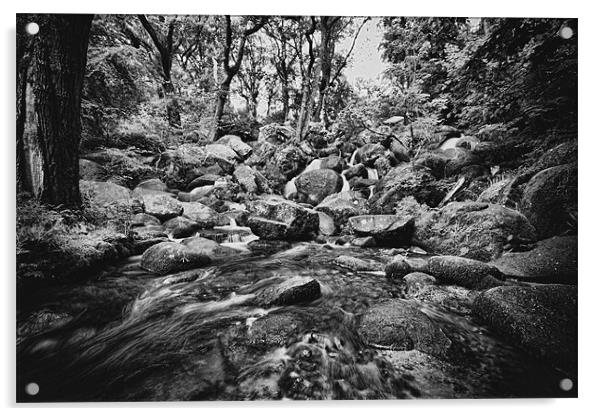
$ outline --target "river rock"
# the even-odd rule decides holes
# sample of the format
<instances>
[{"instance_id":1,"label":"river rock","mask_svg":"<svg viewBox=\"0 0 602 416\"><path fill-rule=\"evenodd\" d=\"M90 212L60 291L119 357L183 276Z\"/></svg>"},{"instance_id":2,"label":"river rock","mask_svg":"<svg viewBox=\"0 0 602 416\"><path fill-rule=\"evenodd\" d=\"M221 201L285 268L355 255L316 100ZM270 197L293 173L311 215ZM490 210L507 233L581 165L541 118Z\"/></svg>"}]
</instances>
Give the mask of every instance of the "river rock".
<instances>
[{"instance_id":1,"label":"river rock","mask_svg":"<svg viewBox=\"0 0 602 416\"><path fill-rule=\"evenodd\" d=\"M358 333L370 344L382 348L401 350L416 350L436 356L445 356L451 345L451 341L445 334L427 315L420 311L414 302L400 299L395 299L372 307L361 317Z\"/></svg>"},{"instance_id":2,"label":"river rock","mask_svg":"<svg viewBox=\"0 0 602 416\"><path fill-rule=\"evenodd\" d=\"M405 256L401 255L396 255L385 267L385 276L390 279L400 279L413 271L412 267Z\"/></svg>"},{"instance_id":3,"label":"river rock","mask_svg":"<svg viewBox=\"0 0 602 416\"><path fill-rule=\"evenodd\" d=\"M293 139L295 135L295 130L288 126L279 125L274 123L263 126L259 130L258 142L266 141L275 144L280 144L288 142Z\"/></svg>"},{"instance_id":4,"label":"river rock","mask_svg":"<svg viewBox=\"0 0 602 416\"><path fill-rule=\"evenodd\" d=\"M346 164L345 160L341 157L336 155L331 155L321 160L320 169L329 169L334 171L340 174L344 168L345 168Z\"/></svg>"},{"instance_id":5,"label":"river rock","mask_svg":"<svg viewBox=\"0 0 602 416\"><path fill-rule=\"evenodd\" d=\"M204 255L208 257L213 261L217 261L231 258L240 252L229 247L222 246L213 240L201 237L191 237L183 240L181 242L188 250L196 255Z\"/></svg>"},{"instance_id":6,"label":"river rock","mask_svg":"<svg viewBox=\"0 0 602 416\"><path fill-rule=\"evenodd\" d=\"M144 212L150 215L152 215L163 221L176 217L182 214L183 208L181 204L175 199L173 197L166 194L161 194L149 193L141 195L141 199L144 205Z\"/></svg>"},{"instance_id":7,"label":"river rock","mask_svg":"<svg viewBox=\"0 0 602 416\"><path fill-rule=\"evenodd\" d=\"M404 292L408 295L414 295L426 287L434 285L437 283L437 279L434 277L428 274L420 272L412 272L404 275L402 280L404 287Z\"/></svg>"},{"instance_id":8,"label":"river rock","mask_svg":"<svg viewBox=\"0 0 602 416\"><path fill-rule=\"evenodd\" d=\"M174 242L164 242L152 246L143 253L141 261L141 267L154 273L161 274L173 273L194 268L202 267L208 265L212 260L206 255L192 251L182 244Z\"/></svg>"},{"instance_id":9,"label":"river rock","mask_svg":"<svg viewBox=\"0 0 602 416\"><path fill-rule=\"evenodd\" d=\"M382 271L382 264L376 261L370 260L363 260L351 256L343 255L334 259L334 263L345 268L350 269L354 271Z\"/></svg>"},{"instance_id":10,"label":"river rock","mask_svg":"<svg viewBox=\"0 0 602 416\"><path fill-rule=\"evenodd\" d=\"M409 206L407 210L403 206L398 212L402 214L409 212L416 215L414 238L416 244L430 251L446 255L457 255L487 262L501 256L506 245L517 246L534 242L536 238L534 229L525 216L514 210L500 205L470 202L452 202L442 208L422 210Z\"/></svg>"},{"instance_id":11,"label":"river rock","mask_svg":"<svg viewBox=\"0 0 602 416\"><path fill-rule=\"evenodd\" d=\"M268 287L257 294L256 302L265 307L275 305L281 306L309 302L318 298L321 296L320 285L316 279L304 276L297 276L288 279L277 285Z\"/></svg>"},{"instance_id":12,"label":"river rock","mask_svg":"<svg viewBox=\"0 0 602 416\"><path fill-rule=\"evenodd\" d=\"M315 211L323 212L332 217L337 227L345 225L350 217L368 214L369 210L368 201L363 197L361 193L352 191L346 191L327 196L322 202L315 207Z\"/></svg>"},{"instance_id":13,"label":"river rock","mask_svg":"<svg viewBox=\"0 0 602 416\"><path fill-rule=\"evenodd\" d=\"M130 224L133 226L156 225L160 225L161 224L160 220L153 216L145 213L138 213L133 216L130 221Z\"/></svg>"},{"instance_id":14,"label":"river rock","mask_svg":"<svg viewBox=\"0 0 602 416\"><path fill-rule=\"evenodd\" d=\"M533 287L513 286L497 287L481 293L474 301L472 312L506 340L517 345L537 358L545 360L571 373L577 373L577 290L576 286L550 284Z\"/></svg>"},{"instance_id":15,"label":"river rock","mask_svg":"<svg viewBox=\"0 0 602 416\"><path fill-rule=\"evenodd\" d=\"M240 164L234 171L234 176L236 180L241 186L245 192L252 193L258 193L258 188L257 184L255 180L255 173L253 169L245 165Z\"/></svg>"},{"instance_id":16,"label":"river rock","mask_svg":"<svg viewBox=\"0 0 602 416\"><path fill-rule=\"evenodd\" d=\"M336 225L332 217L322 212L318 212L319 220L319 230L321 234L327 236L331 236L335 234L337 229Z\"/></svg>"},{"instance_id":17,"label":"river rock","mask_svg":"<svg viewBox=\"0 0 602 416\"><path fill-rule=\"evenodd\" d=\"M538 242L532 250L524 252L511 252L505 254L491 263L505 275L520 280L544 283L559 283L576 284L578 275L578 236L557 236Z\"/></svg>"},{"instance_id":18,"label":"river rock","mask_svg":"<svg viewBox=\"0 0 602 416\"><path fill-rule=\"evenodd\" d=\"M392 246L396 247L409 245L414 227L414 219L408 215L403 217L392 215L364 215L362 216L350 217L348 221L353 231L360 236L372 236L379 245Z\"/></svg>"},{"instance_id":19,"label":"river rock","mask_svg":"<svg viewBox=\"0 0 602 416\"><path fill-rule=\"evenodd\" d=\"M365 248L371 247L375 247L377 245L375 240L373 237L369 236L370 237L362 237L354 238L351 242L352 245Z\"/></svg>"},{"instance_id":20,"label":"river rock","mask_svg":"<svg viewBox=\"0 0 602 416\"><path fill-rule=\"evenodd\" d=\"M144 189L166 192L168 191L168 188L166 184L162 181L160 179L154 178L155 179L150 179L140 182L137 186L137 188Z\"/></svg>"},{"instance_id":21,"label":"river rock","mask_svg":"<svg viewBox=\"0 0 602 416\"><path fill-rule=\"evenodd\" d=\"M272 196L249 202L248 209L252 216L248 220L247 225L252 229L253 233L257 235L261 238L275 240L300 240L309 238L319 230L319 217L317 212L305 208L298 204L279 197Z\"/></svg>"},{"instance_id":22,"label":"river rock","mask_svg":"<svg viewBox=\"0 0 602 416\"><path fill-rule=\"evenodd\" d=\"M297 192L305 197L308 203L315 205L319 204L327 196L341 191L343 184L342 177L333 170L325 169L318 169L302 173L295 181Z\"/></svg>"},{"instance_id":23,"label":"river rock","mask_svg":"<svg viewBox=\"0 0 602 416\"><path fill-rule=\"evenodd\" d=\"M131 231L134 239L137 240L147 240L159 238L163 238L168 237L162 225L145 225L143 226L133 227Z\"/></svg>"},{"instance_id":24,"label":"river rock","mask_svg":"<svg viewBox=\"0 0 602 416\"><path fill-rule=\"evenodd\" d=\"M228 146L222 144L214 143L205 146L205 151L208 158L216 159L216 162L223 161L227 164L234 165L239 159L238 154ZM222 165L219 166L223 169Z\"/></svg>"},{"instance_id":25,"label":"river rock","mask_svg":"<svg viewBox=\"0 0 602 416\"><path fill-rule=\"evenodd\" d=\"M220 224L219 214L211 208L205 205L198 202L181 202L180 204L183 209L182 215L190 219L199 224L201 228L210 228Z\"/></svg>"},{"instance_id":26,"label":"river rock","mask_svg":"<svg viewBox=\"0 0 602 416\"><path fill-rule=\"evenodd\" d=\"M435 277L438 281L442 283L462 286L471 289L484 289L503 285L506 283L498 279L502 276L498 269L486 263L471 259L455 256L436 256L429 259L428 264L428 268L429 274Z\"/></svg>"},{"instance_id":27,"label":"river rock","mask_svg":"<svg viewBox=\"0 0 602 416\"><path fill-rule=\"evenodd\" d=\"M351 180L351 178L359 177L367 179L368 175L366 167L362 164L357 164L347 169L344 173L344 177L345 175L346 179Z\"/></svg>"},{"instance_id":28,"label":"river rock","mask_svg":"<svg viewBox=\"0 0 602 416\"><path fill-rule=\"evenodd\" d=\"M164 223L163 226L166 232L174 238L181 238L188 237L194 234L198 229L202 228L198 223L189 219L185 217L177 217L169 220Z\"/></svg>"},{"instance_id":29,"label":"river rock","mask_svg":"<svg viewBox=\"0 0 602 416\"><path fill-rule=\"evenodd\" d=\"M546 169L533 176L524 189L523 195L518 208L536 228L539 238L545 238L560 234L570 228L571 221L576 222L577 208L577 192L578 174L577 163L562 165Z\"/></svg>"}]
</instances>

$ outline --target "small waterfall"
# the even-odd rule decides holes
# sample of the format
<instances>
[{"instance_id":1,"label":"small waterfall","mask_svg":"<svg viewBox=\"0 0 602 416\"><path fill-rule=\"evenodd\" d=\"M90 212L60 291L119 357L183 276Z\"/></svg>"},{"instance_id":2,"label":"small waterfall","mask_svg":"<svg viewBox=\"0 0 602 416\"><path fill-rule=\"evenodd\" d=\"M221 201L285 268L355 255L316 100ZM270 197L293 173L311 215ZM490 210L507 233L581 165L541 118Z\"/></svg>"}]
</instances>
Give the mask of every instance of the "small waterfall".
<instances>
[{"instance_id":1,"label":"small waterfall","mask_svg":"<svg viewBox=\"0 0 602 416\"><path fill-rule=\"evenodd\" d=\"M369 185L370 194L368 199L372 198L374 194L375 185L371 185L370 187Z\"/></svg>"},{"instance_id":2,"label":"small waterfall","mask_svg":"<svg viewBox=\"0 0 602 416\"><path fill-rule=\"evenodd\" d=\"M350 187L349 183L346 178L343 174L339 175L342 177L343 181L343 185L341 191L341 192L345 192L350 191Z\"/></svg>"},{"instance_id":3,"label":"small waterfall","mask_svg":"<svg viewBox=\"0 0 602 416\"><path fill-rule=\"evenodd\" d=\"M236 221L234 217L228 217L229 219L229 225L232 227L236 227L238 226Z\"/></svg>"},{"instance_id":4,"label":"small waterfall","mask_svg":"<svg viewBox=\"0 0 602 416\"><path fill-rule=\"evenodd\" d=\"M349 165L352 167L356 165L357 164L356 159L358 151L358 149L356 149L353 153L350 159Z\"/></svg>"},{"instance_id":5,"label":"small waterfall","mask_svg":"<svg viewBox=\"0 0 602 416\"><path fill-rule=\"evenodd\" d=\"M289 181L285 186L284 190L283 195L285 198L290 199L291 196L297 192L297 187L296 189L295 181L297 177L295 177Z\"/></svg>"},{"instance_id":6,"label":"small waterfall","mask_svg":"<svg viewBox=\"0 0 602 416\"><path fill-rule=\"evenodd\" d=\"M379 179L378 171L376 169L372 168L366 168L368 175L368 179L372 179L377 180Z\"/></svg>"},{"instance_id":7,"label":"small waterfall","mask_svg":"<svg viewBox=\"0 0 602 416\"><path fill-rule=\"evenodd\" d=\"M311 171L321 169L322 159L315 159L306 167L302 173L310 172Z\"/></svg>"}]
</instances>

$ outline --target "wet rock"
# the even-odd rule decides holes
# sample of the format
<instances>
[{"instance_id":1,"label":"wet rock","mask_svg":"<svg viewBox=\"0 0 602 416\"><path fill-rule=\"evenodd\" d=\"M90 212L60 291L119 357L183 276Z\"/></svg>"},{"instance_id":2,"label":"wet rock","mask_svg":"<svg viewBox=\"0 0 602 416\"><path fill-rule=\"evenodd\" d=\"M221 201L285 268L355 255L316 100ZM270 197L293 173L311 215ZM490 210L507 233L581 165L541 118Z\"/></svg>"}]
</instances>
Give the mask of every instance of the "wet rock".
<instances>
[{"instance_id":1,"label":"wet rock","mask_svg":"<svg viewBox=\"0 0 602 416\"><path fill-rule=\"evenodd\" d=\"M269 287L257 294L256 302L260 305L265 306L277 305L281 306L309 302L318 298L321 296L320 285L317 280L309 277L297 276L288 279L277 285Z\"/></svg>"},{"instance_id":2,"label":"wet rock","mask_svg":"<svg viewBox=\"0 0 602 416\"><path fill-rule=\"evenodd\" d=\"M154 179L150 179L140 182L137 186L137 188L144 189L166 192L168 191L168 186L159 179L155 178Z\"/></svg>"},{"instance_id":3,"label":"wet rock","mask_svg":"<svg viewBox=\"0 0 602 416\"><path fill-rule=\"evenodd\" d=\"M192 238L187 238L181 241L181 244L187 248L188 250L196 255L204 255L208 257L213 261L217 261L231 258L239 253L238 251L229 247L222 246L213 240L201 237L190 237Z\"/></svg>"},{"instance_id":4,"label":"wet rock","mask_svg":"<svg viewBox=\"0 0 602 416\"><path fill-rule=\"evenodd\" d=\"M537 358L550 362L569 372L575 374L577 370L577 288L573 286L552 284L533 287L511 286L493 288L482 293L474 301L472 312L506 340L517 345Z\"/></svg>"},{"instance_id":5,"label":"wet rock","mask_svg":"<svg viewBox=\"0 0 602 416\"><path fill-rule=\"evenodd\" d=\"M280 251L289 250L292 246L290 242L281 240L255 240L248 243L247 246L253 253L269 255Z\"/></svg>"},{"instance_id":6,"label":"wet rock","mask_svg":"<svg viewBox=\"0 0 602 416\"><path fill-rule=\"evenodd\" d=\"M231 135L227 135L220 138L217 143L226 145L230 147L240 158L242 160L246 159L252 152L253 150L249 145L243 142L239 136Z\"/></svg>"},{"instance_id":7,"label":"wet rock","mask_svg":"<svg viewBox=\"0 0 602 416\"><path fill-rule=\"evenodd\" d=\"M335 234L337 228L333 219L328 215L322 212L318 212L319 220L319 230L321 234L327 236L331 236Z\"/></svg>"},{"instance_id":8,"label":"wet rock","mask_svg":"<svg viewBox=\"0 0 602 416\"><path fill-rule=\"evenodd\" d=\"M559 234L571 228L571 221L576 222L577 208L577 186L578 178L577 163L562 165L546 169L533 176L524 189L523 196L518 208L535 227L540 238L545 238Z\"/></svg>"},{"instance_id":9,"label":"wet rock","mask_svg":"<svg viewBox=\"0 0 602 416\"><path fill-rule=\"evenodd\" d=\"M544 283L559 283L576 284L578 275L578 236L557 236L538 242L532 250L524 252L511 252L505 254L491 263L495 267L507 276L520 280Z\"/></svg>"},{"instance_id":10,"label":"wet rock","mask_svg":"<svg viewBox=\"0 0 602 416\"><path fill-rule=\"evenodd\" d=\"M424 203L433 207L437 206L444 197L448 190L447 187L438 182L428 169L421 166L401 165L390 170L382 180L377 183L374 196L370 200L370 205L376 212L385 213L391 213L395 204L404 198L412 195L419 203Z\"/></svg>"},{"instance_id":11,"label":"wet rock","mask_svg":"<svg viewBox=\"0 0 602 416\"><path fill-rule=\"evenodd\" d=\"M140 214L136 214L131 218L130 223L133 226L155 225L159 225L161 224L160 220L153 216L145 213L138 213Z\"/></svg>"},{"instance_id":12,"label":"wet rock","mask_svg":"<svg viewBox=\"0 0 602 416\"><path fill-rule=\"evenodd\" d=\"M141 199L144 205L144 212L150 215L152 215L163 221L176 217L182 214L183 208L181 204L174 198L165 194L143 194L140 199Z\"/></svg>"},{"instance_id":13,"label":"wet rock","mask_svg":"<svg viewBox=\"0 0 602 416\"><path fill-rule=\"evenodd\" d=\"M359 238L354 238L351 242L351 244L360 247L366 248L370 247L374 247L376 246L376 242L374 238L372 237L357 237Z\"/></svg>"},{"instance_id":14,"label":"wet rock","mask_svg":"<svg viewBox=\"0 0 602 416\"><path fill-rule=\"evenodd\" d=\"M335 264L350 269L354 271L378 271L382 270L382 264L376 261L368 260L364 260L360 259L350 256L343 255L338 257L334 259Z\"/></svg>"},{"instance_id":15,"label":"wet rock","mask_svg":"<svg viewBox=\"0 0 602 416\"><path fill-rule=\"evenodd\" d=\"M429 286L435 285L437 282L436 278L428 274L420 272L411 272L413 273L405 274L403 277L404 292L408 295L414 295L426 287Z\"/></svg>"},{"instance_id":16,"label":"wet rock","mask_svg":"<svg viewBox=\"0 0 602 416\"><path fill-rule=\"evenodd\" d=\"M181 238L188 237L194 234L197 230L201 228L199 224L185 217L177 217L169 220L164 223L163 226L166 232L174 238Z\"/></svg>"},{"instance_id":17,"label":"wet rock","mask_svg":"<svg viewBox=\"0 0 602 416\"><path fill-rule=\"evenodd\" d=\"M302 173L295 181L297 192L303 195L307 198L307 202L313 205L317 205L327 196L341 191L343 184L342 177L333 170L325 169L318 169Z\"/></svg>"},{"instance_id":18,"label":"wet rock","mask_svg":"<svg viewBox=\"0 0 602 416\"><path fill-rule=\"evenodd\" d=\"M390 279L400 279L409 274L413 271L412 266L406 261L406 257L402 255L397 255L385 266L385 276Z\"/></svg>"},{"instance_id":19,"label":"wet rock","mask_svg":"<svg viewBox=\"0 0 602 416\"><path fill-rule=\"evenodd\" d=\"M401 350L416 350L440 357L445 355L451 345L451 341L437 325L425 314L419 310L415 303L406 300L396 299L372 307L361 317L359 328L360 335L370 344L382 348Z\"/></svg>"},{"instance_id":20,"label":"wet rock","mask_svg":"<svg viewBox=\"0 0 602 416\"><path fill-rule=\"evenodd\" d=\"M459 286L447 285L443 286L439 285L426 285L418 290L406 295L419 302L434 305L438 308L443 308L460 315L469 315L477 292Z\"/></svg>"},{"instance_id":21,"label":"wet rock","mask_svg":"<svg viewBox=\"0 0 602 416\"><path fill-rule=\"evenodd\" d=\"M431 174L437 179L443 179L446 175L446 167L448 160L450 159L443 154L438 152L427 152L419 155L416 160L413 161L414 165L428 169Z\"/></svg>"},{"instance_id":22,"label":"wet rock","mask_svg":"<svg viewBox=\"0 0 602 416\"><path fill-rule=\"evenodd\" d=\"M182 244L174 242L163 242L155 245L146 250L142 256L141 263L141 267L154 273L161 274L167 274L205 266L209 264L212 260L206 255L201 253L197 253Z\"/></svg>"},{"instance_id":23,"label":"wet rock","mask_svg":"<svg viewBox=\"0 0 602 416\"><path fill-rule=\"evenodd\" d=\"M402 246L409 245L414 227L414 219L409 216L401 217L393 215L365 215L361 216L350 217L348 221L353 231L360 236L372 236L379 245L392 246Z\"/></svg>"},{"instance_id":24,"label":"wet rock","mask_svg":"<svg viewBox=\"0 0 602 416\"><path fill-rule=\"evenodd\" d=\"M389 148L398 162L410 162L409 151L407 147L400 141L396 139L392 139Z\"/></svg>"},{"instance_id":25,"label":"wet rock","mask_svg":"<svg viewBox=\"0 0 602 416\"><path fill-rule=\"evenodd\" d=\"M300 240L309 238L319 230L319 217L317 212L310 210L292 202L279 197L268 197L254 201L248 203L248 210L252 215L248 220L247 225L252 229L253 233L264 239L283 240Z\"/></svg>"},{"instance_id":26,"label":"wet rock","mask_svg":"<svg viewBox=\"0 0 602 416\"><path fill-rule=\"evenodd\" d=\"M280 189L283 185L301 172L306 165L307 159L298 147L294 146L277 147L272 153L265 154L265 169L261 171L270 182L272 189Z\"/></svg>"},{"instance_id":27,"label":"wet rock","mask_svg":"<svg viewBox=\"0 0 602 416\"><path fill-rule=\"evenodd\" d=\"M197 187L193 189L189 192L189 200L192 201L196 201L208 196L211 195L215 188L215 185L204 185L206 186Z\"/></svg>"},{"instance_id":28,"label":"wet rock","mask_svg":"<svg viewBox=\"0 0 602 416\"><path fill-rule=\"evenodd\" d=\"M345 225L350 217L364 215L369 212L369 208L367 200L358 192L350 191L347 191L327 196L322 202L315 207L315 210L327 214L332 217L337 227L340 227Z\"/></svg>"},{"instance_id":29,"label":"wet rock","mask_svg":"<svg viewBox=\"0 0 602 416\"><path fill-rule=\"evenodd\" d=\"M187 189L190 191L198 187L200 187L210 185L214 185L215 182L221 178L221 176L214 174L205 174L198 177L193 180L188 184Z\"/></svg>"},{"instance_id":30,"label":"wet rock","mask_svg":"<svg viewBox=\"0 0 602 416\"><path fill-rule=\"evenodd\" d=\"M89 196L93 204L103 206L114 204L123 204L128 205L132 203L131 191L127 188L110 182L101 182L80 180L80 189L82 193Z\"/></svg>"},{"instance_id":31,"label":"wet rock","mask_svg":"<svg viewBox=\"0 0 602 416\"><path fill-rule=\"evenodd\" d=\"M209 207L205 205L198 202L181 202L180 204L183 209L182 215L192 220L197 223L203 228L210 228L216 225L220 225L219 215L216 211Z\"/></svg>"},{"instance_id":32,"label":"wet rock","mask_svg":"<svg viewBox=\"0 0 602 416\"><path fill-rule=\"evenodd\" d=\"M416 216L414 235L414 240L416 244L430 251L446 255L457 255L483 261L489 261L502 255L505 245L518 246L535 241L535 230L526 217L516 211L499 205L470 202L452 202L442 208L433 210L426 210L420 209ZM404 210L400 212L413 212L415 208L409 207L409 211Z\"/></svg>"},{"instance_id":33,"label":"wet rock","mask_svg":"<svg viewBox=\"0 0 602 416\"><path fill-rule=\"evenodd\" d=\"M502 277L498 269L486 263L466 258L454 256L436 256L429 259L428 264L428 268L429 274L435 277L438 281L442 283L462 286L471 289L484 289L503 285L506 283L498 279Z\"/></svg>"},{"instance_id":34,"label":"wet rock","mask_svg":"<svg viewBox=\"0 0 602 416\"><path fill-rule=\"evenodd\" d=\"M139 240L146 240L158 238L163 238L168 237L162 225L146 225L139 227L133 227L131 231L134 239Z\"/></svg>"},{"instance_id":35,"label":"wet rock","mask_svg":"<svg viewBox=\"0 0 602 416\"><path fill-rule=\"evenodd\" d=\"M140 255L144 253L147 249L155 245L160 243L169 241L168 237L164 233L164 236L160 237L156 237L140 240L134 240L132 250L132 255Z\"/></svg>"}]
</instances>

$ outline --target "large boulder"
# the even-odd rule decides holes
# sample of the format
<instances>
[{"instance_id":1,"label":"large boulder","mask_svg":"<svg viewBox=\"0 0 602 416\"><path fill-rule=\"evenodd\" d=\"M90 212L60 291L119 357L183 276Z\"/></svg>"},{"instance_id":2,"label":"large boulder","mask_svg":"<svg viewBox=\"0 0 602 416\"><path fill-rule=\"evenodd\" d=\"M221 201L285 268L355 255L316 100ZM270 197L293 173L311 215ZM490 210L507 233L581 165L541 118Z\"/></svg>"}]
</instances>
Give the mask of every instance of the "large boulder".
<instances>
[{"instance_id":1,"label":"large boulder","mask_svg":"<svg viewBox=\"0 0 602 416\"><path fill-rule=\"evenodd\" d=\"M160 220L164 221L181 215L183 211L182 205L170 195L159 193L146 193L139 196L144 206L144 212L154 216Z\"/></svg>"},{"instance_id":2,"label":"large boulder","mask_svg":"<svg viewBox=\"0 0 602 416\"><path fill-rule=\"evenodd\" d=\"M346 164L345 159L337 155L332 155L325 158L321 159L320 166L321 169L328 169L336 171L337 173L341 173L344 168L345 168Z\"/></svg>"},{"instance_id":3,"label":"large boulder","mask_svg":"<svg viewBox=\"0 0 602 416\"><path fill-rule=\"evenodd\" d=\"M169 191L167 186L164 182L159 179L155 178L151 179L148 179L139 183L136 188L145 189L165 192Z\"/></svg>"},{"instance_id":4,"label":"large boulder","mask_svg":"<svg viewBox=\"0 0 602 416\"><path fill-rule=\"evenodd\" d=\"M226 145L230 147L239 157L242 160L246 159L253 151L252 147L242 141L241 137L234 135L227 135L220 138L217 143Z\"/></svg>"},{"instance_id":5,"label":"large boulder","mask_svg":"<svg viewBox=\"0 0 602 416\"><path fill-rule=\"evenodd\" d=\"M313 205L317 205L327 196L341 191L343 184L342 176L332 170L326 169L318 169L303 173L298 177L296 178L295 183L297 189L297 193L306 198L307 202Z\"/></svg>"},{"instance_id":6,"label":"large boulder","mask_svg":"<svg viewBox=\"0 0 602 416\"><path fill-rule=\"evenodd\" d=\"M252 216L247 220L247 225L252 229L253 233L264 239L277 240L300 240L309 238L319 230L319 217L317 213L291 201L286 200L282 198L273 196L256 200L248 203L248 210Z\"/></svg>"},{"instance_id":7,"label":"large boulder","mask_svg":"<svg viewBox=\"0 0 602 416\"><path fill-rule=\"evenodd\" d=\"M346 191L334 194L328 196L314 208L316 211L323 212L332 217L338 227L345 225L350 217L368 214L369 210L368 201L363 197L361 193L352 191Z\"/></svg>"},{"instance_id":8,"label":"large boulder","mask_svg":"<svg viewBox=\"0 0 602 416\"><path fill-rule=\"evenodd\" d=\"M100 164L96 162L87 159L79 159L79 171L80 179L88 181L100 181L106 177L107 175L105 168Z\"/></svg>"},{"instance_id":9,"label":"large boulder","mask_svg":"<svg viewBox=\"0 0 602 416\"><path fill-rule=\"evenodd\" d=\"M576 284L578 275L578 236L557 236L545 240L539 241L532 250L524 252L511 252L505 254L491 263L505 275L519 280L546 283L561 283Z\"/></svg>"},{"instance_id":10,"label":"large boulder","mask_svg":"<svg viewBox=\"0 0 602 416\"><path fill-rule=\"evenodd\" d=\"M418 245L438 254L462 256L483 261L490 261L502 255L506 245L513 247L536 241L535 229L523 215L516 211L499 205L471 202L453 202L439 209L426 209L416 213L413 207L409 213L416 215L414 236L413 240ZM404 214L406 210L402 209L397 213Z\"/></svg>"},{"instance_id":11,"label":"large boulder","mask_svg":"<svg viewBox=\"0 0 602 416\"><path fill-rule=\"evenodd\" d=\"M223 144L214 143L205 146L206 157L215 159L217 161L224 161L229 164L234 165L239 159L238 154L230 147Z\"/></svg>"},{"instance_id":12,"label":"large boulder","mask_svg":"<svg viewBox=\"0 0 602 416\"><path fill-rule=\"evenodd\" d=\"M236 180L241 186L243 190L249 193L258 193L258 188L257 184L255 180L255 173L253 169L248 166L244 165L239 165L234 172L234 176Z\"/></svg>"},{"instance_id":13,"label":"large boulder","mask_svg":"<svg viewBox=\"0 0 602 416\"><path fill-rule=\"evenodd\" d=\"M396 299L371 307L362 317L359 326L359 333L369 344L377 347L400 350L416 350L439 357L445 356L451 346L452 342L438 326L411 301Z\"/></svg>"},{"instance_id":14,"label":"large boulder","mask_svg":"<svg viewBox=\"0 0 602 416\"><path fill-rule=\"evenodd\" d=\"M392 169L377 183L373 197L370 200L370 204L375 212L384 213L389 213L393 212L395 204L404 198L412 195L419 203L424 203L432 207L437 206L445 196L448 190L447 187L438 182L436 178L432 175L429 169L419 165L414 166L410 165L401 165Z\"/></svg>"},{"instance_id":15,"label":"large boulder","mask_svg":"<svg viewBox=\"0 0 602 416\"><path fill-rule=\"evenodd\" d=\"M211 261L209 257L203 254L192 251L182 244L174 242L164 242L152 246L143 253L141 261L141 267L154 273L161 274L173 273L185 270L201 267L208 265Z\"/></svg>"},{"instance_id":16,"label":"large boulder","mask_svg":"<svg viewBox=\"0 0 602 416\"><path fill-rule=\"evenodd\" d=\"M104 206L116 204L121 205L121 204L130 205L132 201L131 191L125 187L109 182L101 182L80 180L80 189L82 193L89 198L94 205Z\"/></svg>"},{"instance_id":17,"label":"large boulder","mask_svg":"<svg viewBox=\"0 0 602 416\"><path fill-rule=\"evenodd\" d=\"M220 216L216 211L209 207L203 204L196 202L179 202L183 209L182 215L194 221L199 224L203 228L211 228L216 225L220 225Z\"/></svg>"},{"instance_id":18,"label":"large boulder","mask_svg":"<svg viewBox=\"0 0 602 416\"><path fill-rule=\"evenodd\" d=\"M393 215L362 215L348 218L348 222L353 231L360 236L370 236L374 238L377 244L389 246L405 246L410 244L411 239L414 227L414 218L409 216L401 217Z\"/></svg>"},{"instance_id":19,"label":"large boulder","mask_svg":"<svg viewBox=\"0 0 602 416\"><path fill-rule=\"evenodd\" d=\"M272 188L278 190L288 181L300 173L305 167L307 160L306 155L296 146L283 146L279 147L275 147L263 154L261 163L264 164L263 170L260 170L269 181Z\"/></svg>"},{"instance_id":20,"label":"large boulder","mask_svg":"<svg viewBox=\"0 0 602 416\"><path fill-rule=\"evenodd\" d=\"M517 345L537 358L547 361L573 374L577 373L577 290L576 286L550 284L532 287L516 286L497 287L484 292L475 299L472 309L473 314L488 325L506 340Z\"/></svg>"},{"instance_id":21,"label":"large boulder","mask_svg":"<svg viewBox=\"0 0 602 416\"><path fill-rule=\"evenodd\" d=\"M445 284L462 286L471 289L476 289L480 290L503 285L506 283L498 279L502 276L497 268L486 263L471 259L454 256L436 256L429 259L428 264L428 273L434 277L440 282Z\"/></svg>"},{"instance_id":22,"label":"large boulder","mask_svg":"<svg viewBox=\"0 0 602 416\"><path fill-rule=\"evenodd\" d=\"M526 216L535 227L540 238L545 238L559 234L571 228L571 221L575 222L577 213L577 192L578 174L577 163L553 167L546 169L533 176L524 189L523 196L518 209Z\"/></svg>"}]
</instances>

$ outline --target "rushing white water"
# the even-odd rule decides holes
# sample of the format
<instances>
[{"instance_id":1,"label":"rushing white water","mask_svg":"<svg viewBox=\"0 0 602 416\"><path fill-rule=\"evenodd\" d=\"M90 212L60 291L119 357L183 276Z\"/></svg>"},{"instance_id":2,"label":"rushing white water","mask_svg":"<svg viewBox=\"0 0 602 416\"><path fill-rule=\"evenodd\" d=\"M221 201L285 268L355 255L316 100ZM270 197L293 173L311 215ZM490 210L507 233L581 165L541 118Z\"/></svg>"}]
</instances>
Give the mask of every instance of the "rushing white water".
<instances>
[{"instance_id":1,"label":"rushing white water","mask_svg":"<svg viewBox=\"0 0 602 416\"><path fill-rule=\"evenodd\" d=\"M340 176L342 177L343 181L343 185L341 191L342 192L346 192L350 190L350 185L345 176L341 174Z\"/></svg>"},{"instance_id":2,"label":"rushing white water","mask_svg":"<svg viewBox=\"0 0 602 416\"><path fill-rule=\"evenodd\" d=\"M286 184L283 192L283 196L288 199L290 199L292 195L296 193L297 191L296 184L295 186L295 181L296 177L292 179Z\"/></svg>"},{"instance_id":3,"label":"rushing white water","mask_svg":"<svg viewBox=\"0 0 602 416\"><path fill-rule=\"evenodd\" d=\"M440 150L444 151L450 149L456 148L458 143L462 138L463 137L459 137L457 138L451 138L445 141L439 148Z\"/></svg>"},{"instance_id":4,"label":"rushing white water","mask_svg":"<svg viewBox=\"0 0 602 416\"><path fill-rule=\"evenodd\" d=\"M356 160L358 149L356 149L353 153L350 159L349 165L352 167L356 165L357 164Z\"/></svg>"},{"instance_id":5,"label":"rushing white water","mask_svg":"<svg viewBox=\"0 0 602 416\"><path fill-rule=\"evenodd\" d=\"M322 159L315 159L306 167L302 173L310 172L311 171L321 169Z\"/></svg>"}]
</instances>

